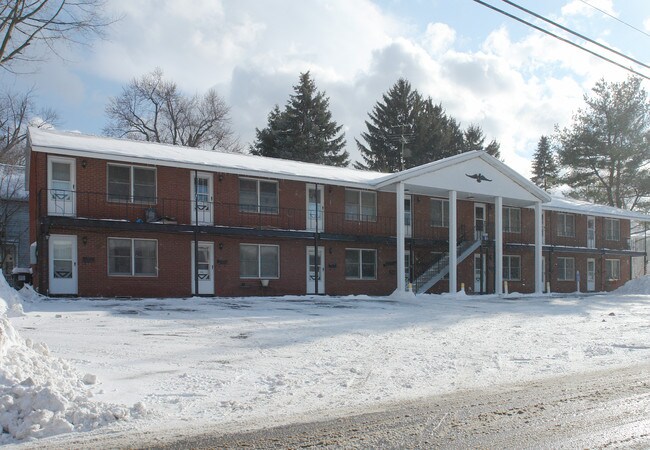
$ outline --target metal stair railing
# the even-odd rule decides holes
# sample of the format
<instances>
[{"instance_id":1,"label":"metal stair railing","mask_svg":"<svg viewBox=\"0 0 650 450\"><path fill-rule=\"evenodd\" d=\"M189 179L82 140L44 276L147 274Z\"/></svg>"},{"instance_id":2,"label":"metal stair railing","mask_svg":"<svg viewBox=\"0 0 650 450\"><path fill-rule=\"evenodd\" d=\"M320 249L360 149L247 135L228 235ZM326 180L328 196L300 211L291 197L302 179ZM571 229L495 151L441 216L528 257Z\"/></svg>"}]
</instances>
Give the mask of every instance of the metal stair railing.
<instances>
[{"instance_id":1,"label":"metal stair railing","mask_svg":"<svg viewBox=\"0 0 650 450\"><path fill-rule=\"evenodd\" d=\"M422 274L416 279L414 285L416 293L420 294L425 292L445 277L449 272L449 256L446 252L444 256L434 263ZM462 241L457 247L457 263L461 262L474 252L481 244L481 238L474 241Z\"/></svg>"}]
</instances>

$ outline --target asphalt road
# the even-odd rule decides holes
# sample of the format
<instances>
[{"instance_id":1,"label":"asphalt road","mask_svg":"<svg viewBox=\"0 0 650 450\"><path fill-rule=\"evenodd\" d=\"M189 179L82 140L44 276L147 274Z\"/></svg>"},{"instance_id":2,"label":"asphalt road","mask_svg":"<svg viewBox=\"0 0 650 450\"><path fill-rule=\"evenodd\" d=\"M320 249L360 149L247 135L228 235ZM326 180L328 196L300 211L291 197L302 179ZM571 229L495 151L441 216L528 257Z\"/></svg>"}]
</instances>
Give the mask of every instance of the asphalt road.
<instances>
[{"instance_id":1,"label":"asphalt road","mask_svg":"<svg viewBox=\"0 0 650 450\"><path fill-rule=\"evenodd\" d=\"M234 434L223 434L216 430L212 433L179 438L172 442L131 442L131 447L170 449L201 448L234 448L241 449L292 448L559 448L650 448L650 364L645 363L637 366L558 378L485 390L462 392L398 404L383 411L352 416L323 422L305 423Z\"/></svg>"}]
</instances>

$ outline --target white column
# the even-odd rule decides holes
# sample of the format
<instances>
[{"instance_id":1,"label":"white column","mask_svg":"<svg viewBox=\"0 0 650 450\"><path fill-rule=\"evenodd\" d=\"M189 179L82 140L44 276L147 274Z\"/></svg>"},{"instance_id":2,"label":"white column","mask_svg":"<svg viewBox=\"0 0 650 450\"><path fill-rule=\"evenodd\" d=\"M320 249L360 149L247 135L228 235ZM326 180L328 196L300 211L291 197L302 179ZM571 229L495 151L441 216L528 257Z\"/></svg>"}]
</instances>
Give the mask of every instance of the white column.
<instances>
[{"instance_id":1,"label":"white column","mask_svg":"<svg viewBox=\"0 0 650 450\"><path fill-rule=\"evenodd\" d=\"M535 266L535 293L540 294L542 293L544 288L542 280L543 280L543 271L544 269L543 264L542 245L543 239L542 206L540 201L535 204L535 248L534 252Z\"/></svg>"},{"instance_id":2,"label":"white column","mask_svg":"<svg viewBox=\"0 0 650 450\"><path fill-rule=\"evenodd\" d=\"M499 295L503 293L503 204L502 197L496 197L495 206L495 293Z\"/></svg>"},{"instance_id":3,"label":"white column","mask_svg":"<svg viewBox=\"0 0 650 450\"><path fill-rule=\"evenodd\" d=\"M457 247L456 249L457 241L457 191L450 191L449 194L449 293L457 293Z\"/></svg>"},{"instance_id":4,"label":"white column","mask_svg":"<svg viewBox=\"0 0 650 450\"><path fill-rule=\"evenodd\" d=\"M404 183L399 181L396 191L397 213L397 288L397 292L401 293L405 292L405 235L404 212Z\"/></svg>"}]
</instances>

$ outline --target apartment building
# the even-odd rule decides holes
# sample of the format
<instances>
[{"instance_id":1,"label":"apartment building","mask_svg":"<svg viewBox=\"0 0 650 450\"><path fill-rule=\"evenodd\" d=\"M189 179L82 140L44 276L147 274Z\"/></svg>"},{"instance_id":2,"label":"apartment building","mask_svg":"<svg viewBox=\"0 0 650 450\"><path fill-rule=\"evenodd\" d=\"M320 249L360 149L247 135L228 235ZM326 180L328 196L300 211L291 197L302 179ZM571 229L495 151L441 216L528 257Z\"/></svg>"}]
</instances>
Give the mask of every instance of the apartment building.
<instances>
[{"instance_id":1,"label":"apartment building","mask_svg":"<svg viewBox=\"0 0 650 450\"><path fill-rule=\"evenodd\" d=\"M35 288L48 295L120 297L253 296L294 294L387 295L397 290L438 293L462 289L471 294L513 292L560 292L612 290L631 277L631 258L639 254L630 249L630 221L650 221L646 215L551 196L500 161L483 152L469 152L393 174L369 172L246 155L212 152L175 146L84 135L31 128L29 132L28 183L30 195L30 231Z\"/></svg>"}]
</instances>

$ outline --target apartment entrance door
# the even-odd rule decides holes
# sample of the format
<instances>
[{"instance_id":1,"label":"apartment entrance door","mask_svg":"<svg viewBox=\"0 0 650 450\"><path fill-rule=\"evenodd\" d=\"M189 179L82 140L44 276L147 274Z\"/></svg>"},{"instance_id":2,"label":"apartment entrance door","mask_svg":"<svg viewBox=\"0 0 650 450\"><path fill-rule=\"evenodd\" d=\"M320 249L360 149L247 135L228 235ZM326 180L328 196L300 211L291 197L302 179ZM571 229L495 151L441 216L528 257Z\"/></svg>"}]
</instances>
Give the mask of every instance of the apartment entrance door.
<instances>
[{"instance_id":1,"label":"apartment entrance door","mask_svg":"<svg viewBox=\"0 0 650 450\"><path fill-rule=\"evenodd\" d=\"M475 254L474 257L474 293L486 293L486 260L485 255Z\"/></svg>"},{"instance_id":2,"label":"apartment entrance door","mask_svg":"<svg viewBox=\"0 0 650 450\"><path fill-rule=\"evenodd\" d=\"M198 264L198 295L213 295L215 291L214 282L214 242L204 242L198 241L198 261L195 257L195 243L192 242L191 256L192 258L192 278L191 282L192 286L192 294L196 294L196 284L195 273L197 262Z\"/></svg>"},{"instance_id":3,"label":"apartment entrance door","mask_svg":"<svg viewBox=\"0 0 650 450\"><path fill-rule=\"evenodd\" d=\"M49 254L49 294L64 295L76 295L78 291L77 266L77 236L65 235L50 235L48 248Z\"/></svg>"},{"instance_id":4,"label":"apartment entrance door","mask_svg":"<svg viewBox=\"0 0 650 450\"><path fill-rule=\"evenodd\" d=\"M200 172L196 174L192 171L191 176L192 194L191 203L191 221L193 225L213 225L213 196L212 192L213 180L212 174Z\"/></svg>"},{"instance_id":5,"label":"apartment entrance door","mask_svg":"<svg viewBox=\"0 0 650 450\"><path fill-rule=\"evenodd\" d=\"M475 211L475 240L482 239L483 233L487 233L486 226L486 205L481 203L476 203L474 207Z\"/></svg>"},{"instance_id":6,"label":"apartment entrance door","mask_svg":"<svg viewBox=\"0 0 650 450\"><path fill-rule=\"evenodd\" d=\"M325 274L325 268L324 247L318 247L318 260L315 256L315 250L313 246L307 247L307 280L306 278L307 287L306 292L309 294L316 294L316 280L318 285L318 294L325 294L325 286L324 282ZM318 261L318 270L316 270L316 264Z\"/></svg>"},{"instance_id":7,"label":"apartment entrance door","mask_svg":"<svg viewBox=\"0 0 650 450\"><path fill-rule=\"evenodd\" d=\"M307 185L307 231L313 231L324 232L324 213L323 190L323 185Z\"/></svg>"},{"instance_id":8,"label":"apartment entrance door","mask_svg":"<svg viewBox=\"0 0 650 450\"><path fill-rule=\"evenodd\" d=\"M596 263L594 258L587 258L587 292L591 292L595 291Z\"/></svg>"},{"instance_id":9,"label":"apartment entrance door","mask_svg":"<svg viewBox=\"0 0 650 450\"><path fill-rule=\"evenodd\" d=\"M75 216L75 160L70 158L54 157L48 158L48 191L47 195L48 201L48 214L60 216Z\"/></svg>"}]
</instances>

